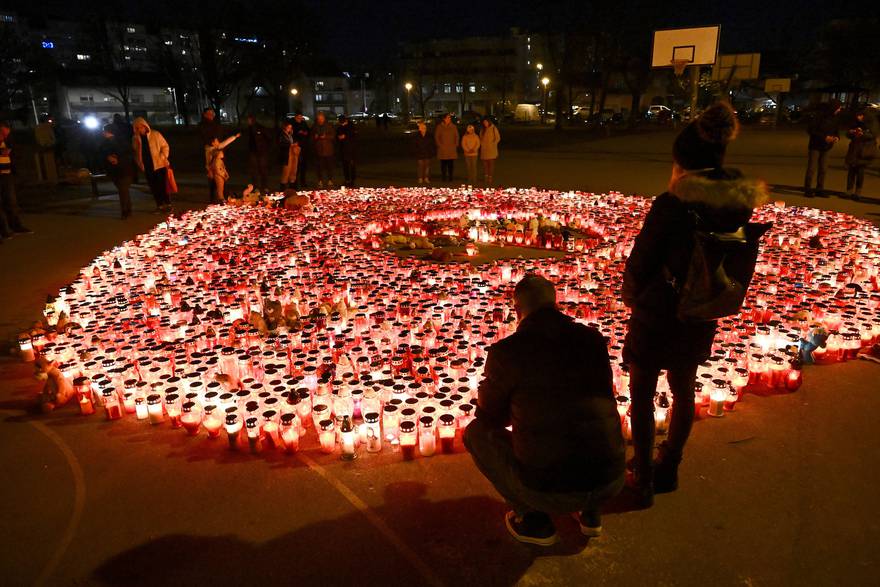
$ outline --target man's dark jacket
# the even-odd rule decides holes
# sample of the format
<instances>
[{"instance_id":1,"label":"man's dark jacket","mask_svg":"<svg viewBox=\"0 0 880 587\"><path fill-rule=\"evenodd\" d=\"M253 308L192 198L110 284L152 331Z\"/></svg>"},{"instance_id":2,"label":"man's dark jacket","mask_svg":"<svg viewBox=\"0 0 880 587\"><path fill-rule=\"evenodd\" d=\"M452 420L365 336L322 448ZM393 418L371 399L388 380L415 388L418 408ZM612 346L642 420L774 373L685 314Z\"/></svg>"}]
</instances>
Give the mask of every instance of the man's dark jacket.
<instances>
[{"instance_id":1,"label":"man's dark jacket","mask_svg":"<svg viewBox=\"0 0 880 587\"><path fill-rule=\"evenodd\" d=\"M211 145L213 139L223 140L223 129L221 124L216 119L212 120L208 120L207 118L202 118L198 125L198 129L203 143L203 145Z\"/></svg>"},{"instance_id":2,"label":"man's dark jacket","mask_svg":"<svg viewBox=\"0 0 880 587\"><path fill-rule=\"evenodd\" d=\"M416 160L433 159L436 154L436 145L434 137L429 131L424 136L418 131L414 134L413 143L413 150Z\"/></svg>"},{"instance_id":3,"label":"man's dark jacket","mask_svg":"<svg viewBox=\"0 0 880 587\"><path fill-rule=\"evenodd\" d=\"M266 156L270 149L272 142L270 138L269 131L262 125L257 122L252 125L248 126L247 132L248 140L248 150L250 154L256 155L262 157Z\"/></svg>"},{"instance_id":4,"label":"man's dark jacket","mask_svg":"<svg viewBox=\"0 0 880 587\"><path fill-rule=\"evenodd\" d=\"M523 319L515 333L490 347L479 392L477 418L491 425L502 427L512 424L512 444L523 484L535 490L553 492L588 491L618 479L623 475L625 449L613 391L612 372L605 340L597 330L575 322L555 308L547 307L536 311Z\"/></svg>"},{"instance_id":5,"label":"man's dark jacket","mask_svg":"<svg viewBox=\"0 0 880 587\"><path fill-rule=\"evenodd\" d=\"M293 135L296 141L304 151L309 145L310 129L307 122L304 120L298 122L294 119L291 123L293 128Z\"/></svg>"},{"instance_id":6,"label":"man's dark jacket","mask_svg":"<svg viewBox=\"0 0 880 587\"><path fill-rule=\"evenodd\" d=\"M818 112L809 123L807 129L809 136L809 150L828 151L834 146L833 142L829 143L825 137L839 137L839 125L833 113L829 112Z\"/></svg>"}]
</instances>

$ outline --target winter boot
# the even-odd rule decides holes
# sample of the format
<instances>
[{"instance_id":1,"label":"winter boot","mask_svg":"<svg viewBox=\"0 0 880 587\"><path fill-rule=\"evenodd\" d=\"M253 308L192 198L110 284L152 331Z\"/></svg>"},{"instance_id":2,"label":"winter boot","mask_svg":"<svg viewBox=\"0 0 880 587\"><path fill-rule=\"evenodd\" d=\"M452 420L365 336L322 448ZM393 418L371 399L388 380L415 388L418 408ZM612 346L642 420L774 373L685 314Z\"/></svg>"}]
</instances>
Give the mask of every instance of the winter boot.
<instances>
[{"instance_id":1,"label":"winter boot","mask_svg":"<svg viewBox=\"0 0 880 587\"><path fill-rule=\"evenodd\" d=\"M682 459L682 454L670 450L667 443L664 442L660 444L658 451L658 456L654 464L653 484L655 493L666 493L675 491L678 487L678 467Z\"/></svg>"}]
</instances>

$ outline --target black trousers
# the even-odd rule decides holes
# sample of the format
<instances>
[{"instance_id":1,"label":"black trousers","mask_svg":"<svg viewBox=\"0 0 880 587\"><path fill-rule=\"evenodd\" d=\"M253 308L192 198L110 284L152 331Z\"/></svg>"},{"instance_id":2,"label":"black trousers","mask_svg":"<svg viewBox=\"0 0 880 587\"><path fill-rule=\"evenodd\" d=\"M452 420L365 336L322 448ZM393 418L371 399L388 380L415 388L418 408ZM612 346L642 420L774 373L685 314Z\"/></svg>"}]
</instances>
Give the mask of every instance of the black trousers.
<instances>
[{"instance_id":1,"label":"black trousers","mask_svg":"<svg viewBox=\"0 0 880 587\"><path fill-rule=\"evenodd\" d=\"M504 428L496 428L475 418L463 432L463 440L477 467L518 515L524 515L530 512L557 513L567 513L584 511L597 514L603 503L618 493L625 483L623 475L607 484L585 491L563 493L538 491L530 488L522 483L513 451L511 433Z\"/></svg>"},{"instance_id":2,"label":"black trousers","mask_svg":"<svg viewBox=\"0 0 880 587\"><path fill-rule=\"evenodd\" d=\"M631 402L631 427L636 467L643 471L649 471L652 463L655 433L654 398L660 372L660 368L640 365L631 362L629 366ZM667 380L674 399L666 443L666 450L670 457L679 460L690 433L695 415L695 382L698 364L688 365L667 369Z\"/></svg>"},{"instance_id":3,"label":"black trousers","mask_svg":"<svg viewBox=\"0 0 880 587\"><path fill-rule=\"evenodd\" d=\"M441 167L441 175L443 181L450 181L453 179L454 159L440 159Z\"/></svg>"},{"instance_id":4,"label":"black trousers","mask_svg":"<svg viewBox=\"0 0 880 587\"><path fill-rule=\"evenodd\" d=\"M346 186L354 187L356 180L356 164L354 158L342 158L341 160L344 176Z\"/></svg>"},{"instance_id":5,"label":"black trousers","mask_svg":"<svg viewBox=\"0 0 880 587\"><path fill-rule=\"evenodd\" d=\"M170 204L170 197L167 191L167 168L164 167L156 170L145 172L146 178L157 207ZM215 197L214 191L212 188L212 198ZM213 187L213 181L211 183Z\"/></svg>"},{"instance_id":6,"label":"black trousers","mask_svg":"<svg viewBox=\"0 0 880 587\"><path fill-rule=\"evenodd\" d=\"M334 157L332 156L318 156L318 178L319 182L332 182L333 177Z\"/></svg>"},{"instance_id":7,"label":"black trousers","mask_svg":"<svg viewBox=\"0 0 880 587\"><path fill-rule=\"evenodd\" d=\"M300 153L298 158L297 173L297 188L302 189L306 187L306 174L308 158L307 159L305 147L301 145Z\"/></svg>"},{"instance_id":8,"label":"black trousers","mask_svg":"<svg viewBox=\"0 0 880 587\"><path fill-rule=\"evenodd\" d=\"M828 151L822 151L810 149L808 153L808 165L806 170L804 183L805 191L808 195L812 190L812 184L814 172L816 176L816 191L821 192L824 190L824 185L828 164Z\"/></svg>"},{"instance_id":9,"label":"black trousers","mask_svg":"<svg viewBox=\"0 0 880 587\"><path fill-rule=\"evenodd\" d=\"M0 174L0 234L5 237L11 235L13 230L22 228L22 224L18 215L18 211L17 200L13 176L10 174Z\"/></svg>"},{"instance_id":10,"label":"black trousers","mask_svg":"<svg viewBox=\"0 0 880 587\"><path fill-rule=\"evenodd\" d=\"M847 177L847 183L846 192L853 192L853 188L855 188L855 193L860 195L863 187L866 167L865 165L855 165L851 166L848 166Z\"/></svg>"},{"instance_id":11,"label":"black trousers","mask_svg":"<svg viewBox=\"0 0 880 587\"><path fill-rule=\"evenodd\" d=\"M268 155L264 153L251 153L249 156L249 165L251 182L254 187L264 192L268 186L268 180L269 166Z\"/></svg>"},{"instance_id":12,"label":"black trousers","mask_svg":"<svg viewBox=\"0 0 880 587\"><path fill-rule=\"evenodd\" d=\"M130 193L130 189L133 179L131 176L121 176L119 177L113 178L113 182L118 192L122 217L125 218L131 215L132 211L132 205Z\"/></svg>"}]
</instances>

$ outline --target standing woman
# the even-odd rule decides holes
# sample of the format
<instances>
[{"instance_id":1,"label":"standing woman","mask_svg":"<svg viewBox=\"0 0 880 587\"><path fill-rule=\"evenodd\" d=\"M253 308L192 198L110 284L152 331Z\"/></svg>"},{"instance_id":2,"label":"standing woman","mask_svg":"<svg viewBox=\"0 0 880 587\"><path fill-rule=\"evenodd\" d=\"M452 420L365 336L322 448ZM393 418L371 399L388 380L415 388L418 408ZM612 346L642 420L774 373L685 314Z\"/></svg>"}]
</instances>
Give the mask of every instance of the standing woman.
<instances>
[{"instance_id":1,"label":"standing woman","mask_svg":"<svg viewBox=\"0 0 880 587\"><path fill-rule=\"evenodd\" d=\"M167 173L169 162L170 147L160 132L152 129L144 118L138 117L133 122L134 134L132 140L135 164L144 173L157 206L157 211L166 212L171 210L171 205L167 187Z\"/></svg>"},{"instance_id":2,"label":"standing woman","mask_svg":"<svg viewBox=\"0 0 880 587\"><path fill-rule=\"evenodd\" d=\"M443 181L452 181L453 177L454 163L457 158L457 152L459 141L459 133L458 129L452 122L452 115L447 113L444 117L442 122L436 128L434 134L437 150L437 157L440 161L441 171L441 176Z\"/></svg>"},{"instance_id":3,"label":"standing woman","mask_svg":"<svg viewBox=\"0 0 880 587\"><path fill-rule=\"evenodd\" d=\"M326 115L322 112L318 112L316 118L316 123L311 131L312 143L318 164L318 189L322 188L326 185L327 189L335 187L332 180L334 163L335 140L336 136L335 131L326 119Z\"/></svg>"},{"instance_id":4,"label":"standing woman","mask_svg":"<svg viewBox=\"0 0 880 587\"><path fill-rule=\"evenodd\" d=\"M749 221L755 208L768 199L763 183L747 180L739 170L723 168L727 145L736 137L738 130L736 115L728 103L719 103L712 106L682 130L674 142L672 174L667 192L655 198L626 263L623 284L623 301L632 310L622 354L630 372L631 424L634 449L632 489L637 502L644 508L652 505L654 493L675 491L678 483L677 471L695 416L695 382L698 365L710 356L717 325L717 321L682 321L677 317L678 299L676 284L685 284L693 246L693 236L698 223L702 230L733 233ZM674 401L666 442L661 444L656 462L653 458L655 432L654 399L660 370L664 370Z\"/></svg>"},{"instance_id":5,"label":"standing woman","mask_svg":"<svg viewBox=\"0 0 880 587\"><path fill-rule=\"evenodd\" d=\"M297 181L302 152L302 148L294 132L294 126L290 121L285 121L282 126L278 144L278 162L282 168L279 183L279 188L282 192L287 189L293 188ZM303 187L301 183L299 187Z\"/></svg>"},{"instance_id":6,"label":"standing woman","mask_svg":"<svg viewBox=\"0 0 880 587\"><path fill-rule=\"evenodd\" d=\"M469 124L466 128L466 132L464 136L461 140L461 145L463 152L467 170L468 184L471 186L475 185L477 180L477 164L480 146L480 140L473 125Z\"/></svg>"},{"instance_id":7,"label":"standing woman","mask_svg":"<svg viewBox=\"0 0 880 587\"><path fill-rule=\"evenodd\" d=\"M418 129L414 136L413 143L413 147L418 166L417 171L419 184L430 184L430 164L436 153L436 147L434 138L428 134L426 125L423 121L419 121L418 125Z\"/></svg>"},{"instance_id":8,"label":"standing woman","mask_svg":"<svg viewBox=\"0 0 880 587\"><path fill-rule=\"evenodd\" d=\"M480 157L483 162L484 174L484 179L487 186L491 186L493 181L495 163L498 157L498 144L501 139L499 130L497 128L488 117L484 117L482 121L482 129L480 135Z\"/></svg>"}]
</instances>

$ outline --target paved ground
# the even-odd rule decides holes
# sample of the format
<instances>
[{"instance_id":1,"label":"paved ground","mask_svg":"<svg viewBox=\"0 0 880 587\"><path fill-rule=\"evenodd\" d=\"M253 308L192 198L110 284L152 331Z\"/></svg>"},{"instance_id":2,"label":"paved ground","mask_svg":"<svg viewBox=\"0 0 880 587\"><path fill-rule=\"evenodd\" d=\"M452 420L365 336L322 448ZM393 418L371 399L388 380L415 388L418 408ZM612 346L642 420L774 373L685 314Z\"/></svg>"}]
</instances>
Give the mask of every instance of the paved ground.
<instances>
[{"instance_id":1,"label":"paved ground","mask_svg":"<svg viewBox=\"0 0 880 587\"><path fill-rule=\"evenodd\" d=\"M25 411L38 387L25 365L9 359L0 362L0 462L10 480L0 485L2 547L0 565L4 584L262 584L266 583L508 585L658 584L837 585L876 584L880 537L878 408L878 365L860 362L809 369L799 393L766 397L748 395L733 414L696 424L678 492L660 497L652 510L627 513L619 502L605 518L606 536L586 544L568 519L557 521L565 542L545 551L513 543L502 527L503 504L462 453L402 463L397 455L365 456L348 465L309 450L296 457L235 455L202 437L191 439L172 429L153 430L131 419L113 423L78 417L70 407L44 418ZM125 223L116 219L115 199L92 200L73 189L55 194L29 192L27 222L37 233L0 245L0 334L5 339L38 315L46 292L56 290L95 254L157 223L147 196L136 195L136 216ZM529 140L513 133L499 164L498 178L505 183L656 194L666 182L671 134L661 133L583 142L568 139L561 148L528 150ZM775 185L799 185L803 170L801 133L746 132L731 154L731 162ZM412 165L392 160L395 147L372 150L361 170L367 184L403 183ZM877 220L878 205L832 198L810 202ZM202 196L188 187L179 204L195 207ZM828 186L843 179L837 150ZM865 193L880 196L880 179L870 176ZM804 199L787 191L781 196L796 204Z\"/></svg>"}]
</instances>

